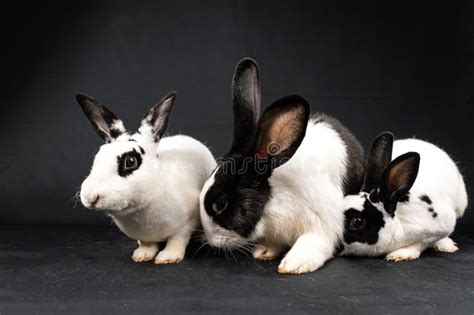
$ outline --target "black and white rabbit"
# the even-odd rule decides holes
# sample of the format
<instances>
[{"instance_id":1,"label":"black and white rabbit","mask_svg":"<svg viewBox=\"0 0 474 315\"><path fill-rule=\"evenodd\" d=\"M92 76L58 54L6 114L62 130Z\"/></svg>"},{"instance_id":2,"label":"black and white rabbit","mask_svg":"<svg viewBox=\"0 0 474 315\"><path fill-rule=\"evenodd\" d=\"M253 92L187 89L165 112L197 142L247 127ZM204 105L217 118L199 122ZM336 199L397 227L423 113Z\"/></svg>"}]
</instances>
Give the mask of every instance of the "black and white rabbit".
<instances>
[{"instance_id":1,"label":"black and white rabbit","mask_svg":"<svg viewBox=\"0 0 474 315\"><path fill-rule=\"evenodd\" d=\"M279 272L297 274L314 271L320 267L333 256L334 250L343 234L343 215L340 208L344 195L360 191L363 175L363 149L354 136L334 118L317 114L310 118L310 105L302 96L287 96L270 105L259 118L260 101L259 70L254 60L246 58L238 62L233 79L234 138L231 148L204 186L200 196L201 210L201 220L207 240L212 247L235 248L250 243L256 243L253 253L254 258L264 260L277 258L287 247L291 248L279 265Z\"/></svg>"},{"instance_id":2,"label":"black and white rabbit","mask_svg":"<svg viewBox=\"0 0 474 315\"><path fill-rule=\"evenodd\" d=\"M416 139L394 140L393 134L385 131L375 139L371 147L367 162L363 188L359 194L347 196L344 200L345 227L343 255L354 255L373 256L386 255L385 259L391 261L417 260L423 250L430 247L443 252L454 252L459 249L449 236L454 230L457 219L462 216L468 203L466 190L463 178L456 164L442 149L428 142Z\"/></svg>"},{"instance_id":3,"label":"black and white rabbit","mask_svg":"<svg viewBox=\"0 0 474 315\"><path fill-rule=\"evenodd\" d=\"M148 261L156 257L155 263L160 264L176 263L183 259L186 247L193 232L199 224L199 195L204 183L209 177L216 165L214 158L206 146L191 137L179 135L162 138L167 126L175 95L173 91L151 108L136 133L128 133L121 120L105 106L89 96L78 94L76 99L95 130L106 142L96 154L90 174L82 184L80 195L82 204L86 207L107 211L121 231L131 238L138 240L139 246L134 252L132 257L135 262ZM166 247L159 252L158 242L166 241Z\"/></svg>"}]
</instances>

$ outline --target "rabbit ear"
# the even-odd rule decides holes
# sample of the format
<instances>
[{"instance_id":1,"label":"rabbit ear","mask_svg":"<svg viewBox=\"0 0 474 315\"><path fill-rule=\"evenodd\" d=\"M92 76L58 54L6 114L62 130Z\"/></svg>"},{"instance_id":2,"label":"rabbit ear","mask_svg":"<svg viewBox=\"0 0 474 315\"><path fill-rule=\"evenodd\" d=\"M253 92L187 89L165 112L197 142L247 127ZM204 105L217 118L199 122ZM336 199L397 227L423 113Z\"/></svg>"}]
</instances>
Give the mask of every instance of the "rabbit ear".
<instances>
[{"instance_id":1,"label":"rabbit ear","mask_svg":"<svg viewBox=\"0 0 474 315\"><path fill-rule=\"evenodd\" d=\"M304 97L296 95L288 96L276 101L266 109L259 121L256 134L254 151L250 153L255 154L258 162L263 161L269 162L270 169L273 169L287 162L294 154L302 142L305 135L310 113L310 107L309 103Z\"/></svg>"},{"instance_id":2,"label":"rabbit ear","mask_svg":"<svg viewBox=\"0 0 474 315\"><path fill-rule=\"evenodd\" d=\"M122 121L111 111L104 105L95 99L86 95L82 94L77 94L76 99L94 129L99 136L108 143L112 142L118 137L126 132L125 128Z\"/></svg>"},{"instance_id":3,"label":"rabbit ear","mask_svg":"<svg viewBox=\"0 0 474 315\"><path fill-rule=\"evenodd\" d=\"M388 213L393 214L396 208L396 205L401 197L403 197L410 190L416 179L419 170L420 156L417 152L408 152L398 157L391 162L383 174L381 181L379 197L384 204L385 209Z\"/></svg>"},{"instance_id":4,"label":"rabbit ear","mask_svg":"<svg viewBox=\"0 0 474 315\"><path fill-rule=\"evenodd\" d=\"M234 120L233 142L230 150L227 155L237 154L235 153L243 154L248 150L255 134L258 119L260 110L260 104L261 100L259 76L259 69L257 64L253 59L247 58L243 58L237 65L234 73L232 85L233 108Z\"/></svg>"},{"instance_id":5,"label":"rabbit ear","mask_svg":"<svg viewBox=\"0 0 474 315\"><path fill-rule=\"evenodd\" d=\"M379 187L381 178L384 171L391 161L392 151L394 136L391 132L385 131L376 137L374 141L371 146L370 151L367 158L366 167L363 186L362 191L369 192Z\"/></svg>"},{"instance_id":6,"label":"rabbit ear","mask_svg":"<svg viewBox=\"0 0 474 315\"><path fill-rule=\"evenodd\" d=\"M150 129L152 134L157 142L163 135L167 128L169 119L174 101L176 97L176 91L171 91L157 103L152 107L142 121L139 131L142 132L146 129Z\"/></svg>"}]
</instances>

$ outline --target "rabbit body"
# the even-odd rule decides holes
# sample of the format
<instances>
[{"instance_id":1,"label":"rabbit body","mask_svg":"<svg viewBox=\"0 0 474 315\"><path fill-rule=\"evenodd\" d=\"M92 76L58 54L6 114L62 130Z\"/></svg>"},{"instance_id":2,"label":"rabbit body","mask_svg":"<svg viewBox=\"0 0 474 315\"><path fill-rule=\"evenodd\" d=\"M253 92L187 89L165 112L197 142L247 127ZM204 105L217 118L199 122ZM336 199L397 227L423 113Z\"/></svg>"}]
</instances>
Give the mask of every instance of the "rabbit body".
<instances>
[{"instance_id":1,"label":"rabbit body","mask_svg":"<svg viewBox=\"0 0 474 315\"><path fill-rule=\"evenodd\" d=\"M291 248L279 265L279 273L299 274L314 271L330 259L343 233L343 216L339 210L344 195L357 192L362 184L363 166L363 149L350 131L332 117L317 113L310 119L310 105L303 97L296 95L287 96L269 105L259 119L260 95L258 65L251 59L243 59L235 69L233 83L234 136L230 151L224 158L204 186L200 196L201 220L208 243L212 246L231 249L256 244L253 250L253 257L263 260L275 259L289 247Z\"/></svg>"},{"instance_id":2,"label":"rabbit body","mask_svg":"<svg viewBox=\"0 0 474 315\"><path fill-rule=\"evenodd\" d=\"M458 248L449 236L454 230L458 218L462 216L468 204L467 194L463 178L457 166L447 153L435 145L428 142L416 139L404 139L393 142L392 162L414 152L419 156L419 165L416 177L410 189L402 194L396 203L394 210L387 212L380 194L380 188L370 191L363 192L358 195L347 196L344 201L343 209L353 209L349 212L357 216L357 211L372 212L372 217L379 217L370 221L364 229L352 231L350 224L351 216L346 216L346 223L345 244L343 254L352 255L376 256L387 254L386 259L395 261L417 259L422 251L429 247L446 252L455 252ZM399 173L403 172L404 165L394 166L399 169Z\"/></svg>"},{"instance_id":3,"label":"rabbit body","mask_svg":"<svg viewBox=\"0 0 474 315\"><path fill-rule=\"evenodd\" d=\"M152 108L142 121L137 133L129 133L125 128L122 121L106 107L94 99L85 95L78 95L77 100L95 130L106 142L97 153L90 173L81 186L81 201L85 207L103 210L110 216L121 231L129 237L138 241L139 247L134 251L132 259L137 262L152 260L156 256L155 263L160 264L176 263L184 258L185 250L192 234L199 225L199 194L204 183L217 164L207 146L192 138L182 135L163 137L176 93L170 93ZM158 242L166 242L166 246L161 252L158 246Z\"/></svg>"}]
</instances>

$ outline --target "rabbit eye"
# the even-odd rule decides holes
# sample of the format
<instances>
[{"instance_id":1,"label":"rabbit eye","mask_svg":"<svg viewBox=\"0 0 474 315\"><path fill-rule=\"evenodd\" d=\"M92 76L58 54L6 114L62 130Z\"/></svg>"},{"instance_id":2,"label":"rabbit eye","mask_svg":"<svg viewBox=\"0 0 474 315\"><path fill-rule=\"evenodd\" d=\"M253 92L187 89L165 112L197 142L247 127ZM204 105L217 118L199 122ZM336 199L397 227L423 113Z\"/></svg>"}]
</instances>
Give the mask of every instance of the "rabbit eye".
<instances>
[{"instance_id":1,"label":"rabbit eye","mask_svg":"<svg viewBox=\"0 0 474 315\"><path fill-rule=\"evenodd\" d=\"M356 217L351 219L349 228L352 230L359 230L363 228L364 228L366 223L364 218L360 217Z\"/></svg>"},{"instance_id":2,"label":"rabbit eye","mask_svg":"<svg viewBox=\"0 0 474 315\"><path fill-rule=\"evenodd\" d=\"M140 154L135 150L128 152L123 154L123 155L118 157L118 174L123 177L125 177L131 174L137 169L139 168L142 162L142 158Z\"/></svg>"},{"instance_id":3,"label":"rabbit eye","mask_svg":"<svg viewBox=\"0 0 474 315\"><path fill-rule=\"evenodd\" d=\"M125 168L127 170L133 169L137 167L137 159L135 157L131 156L126 156L125 161L124 169Z\"/></svg>"},{"instance_id":4,"label":"rabbit eye","mask_svg":"<svg viewBox=\"0 0 474 315\"><path fill-rule=\"evenodd\" d=\"M220 213L226 209L228 205L228 203L226 199L223 198L213 202L212 206L213 210L217 213Z\"/></svg>"}]
</instances>

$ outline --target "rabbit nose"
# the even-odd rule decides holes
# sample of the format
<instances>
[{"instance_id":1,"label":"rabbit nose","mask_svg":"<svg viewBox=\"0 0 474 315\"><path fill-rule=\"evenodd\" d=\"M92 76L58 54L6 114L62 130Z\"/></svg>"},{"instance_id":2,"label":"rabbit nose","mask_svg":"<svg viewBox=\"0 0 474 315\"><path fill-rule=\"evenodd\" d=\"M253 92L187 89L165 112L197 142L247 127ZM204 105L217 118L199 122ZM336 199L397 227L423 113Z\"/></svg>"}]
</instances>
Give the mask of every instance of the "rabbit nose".
<instances>
[{"instance_id":1,"label":"rabbit nose","mask_svg":"<svg viewBox=\"0 0 474 315\"><path fill-rule=\"evenodd\" d=\"M93 194L88 197L88 202L92 205L90 206L94 206L99 200L100 199L100 195L98 194Z\"/></svg>"}]
</instances>

